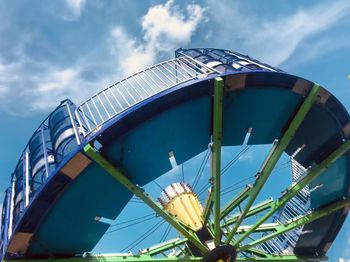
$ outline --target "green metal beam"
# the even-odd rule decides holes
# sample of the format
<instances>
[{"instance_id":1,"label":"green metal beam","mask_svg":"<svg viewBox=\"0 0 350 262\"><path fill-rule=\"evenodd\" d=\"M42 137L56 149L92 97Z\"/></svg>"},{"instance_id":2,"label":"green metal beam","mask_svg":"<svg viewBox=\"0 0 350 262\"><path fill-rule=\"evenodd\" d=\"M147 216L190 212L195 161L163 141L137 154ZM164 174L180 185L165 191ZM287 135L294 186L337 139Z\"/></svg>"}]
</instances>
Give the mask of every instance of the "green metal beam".
<instances>
[{"instance_id":1,"label":"green metal beam","mask_svg":"<svg viewBox=\"0 0 350 262\"><path fill-rule=\"evenodd\" d=\"M211 188L209 192L209 194L206 201L205 208L203 212L203 224L206 225L208 224L209 216L210 218L210 213L212 209L214 203L213 202L213 189Z\"/></svg>"},{"instance_id":2,"label":"green metal beam","mask_svg":"<svg viewBox=\"0 0 350 262\"><path fill-rule=\"evenodd\" d=\"M90 255L82 257L60 258L54 259L56 258L44 259L34 259L16 260L16 262L45 262L43 261L52 262L192 262L197 262L201 261L202 257L181 258L177 257L163 258L154 258L150 256L143 255L137 256L130 256L126 253L123 257L119 254L114 255L114 254L103 254L99 255ZM10 262L14 260L5 260L3 261Z\"/></svg>"},{"instance_id":3,"label":"green metal beam","mask_svg":"<svg viewBox=\"0 0 350 262\"><path fill-rule=\"evenodd\" d=\"M242 213L233 227L225 242L230 243L238 228L256 199L258 195L271 173L276 164L283 153L294 136L298 128L311 108L313 104L317 97L319 90L319 85L315 84L312 88L308 95L299 109L297 113L292 120L287 129L278 143L274 147L272 151L267 158L264 163L261 169L257 174L255 183L249 193L248 201Z\"/></svg>"},{"instance_id":4,"label":"green metal beam","mask_svg":"<svg viewBox=\"0 0 350 262\"><path fill-rule=\"evenodd\" d=\"M273 202L274 202L272 198L265 201L253 206L248 212L246 215L246 218L257 214L266 210L267 209L271 208ZM236 223L237 220L241 214L242 213L237 213L233 215L233 216L226 220L224 226L228 226L233 224Z\"/></svg>"},{"instance_id":5,"label":"green metal beam","mask_svg":"<svg viewBox=\"0 0 350 262\"><path fill-rule=\"evenodd\" d=\"M349 198L330 205L317 211L311 213L311 214L303 216L294 220L290 220L288 223L282 224L278 226L275 228L276 232L272 233L254 241L253 241L246 245L237 248L238 251L244 251L269 240L288 231L290 231L294 229L302 226L323 217L328 215L342 208L349 206L350 202L350 198Z\"/></svg>"},{"instance_id":6,"label":"green metal beam","mask_svg":"<svg viewBox=\"0 0 350 262\"><path fill-rule=\"evenodd\" d=\"M16 259L15 262L199 262L204 258L200 257L174 257L154 258L150 256L144 255L134 256L127 254L122 255L120 254L103 254L99 255L89 255L82 257L60 258L36 259ZM236 261L281 261L285 262L290 261L310 261L310 258L302 258L291 255L270 255L266 257L237 258ZM319 261L326 258L324 257L318 257L314 259L316 259ZM10 262L14 260L4 260L4 262Z\"/></svg>"},{"instance_id":7,"label":"green metal beam","mask_svg":"<svg viewBox=\"0 0 350 262\"><path fill-rule=\"evenodd\" d=\"M225 217L242 202L247 198L249 197L249 192L252 186L251 185L247 185L244 190L233 199L225 206L221 212L220 217L222 219Z\"/></svg>"},{"instance_id":8,"label":"green metal beam","mask_svg":"<svg viewBox=\"0 0 350 262\"><path fill-rule=\"evenodd\" d=\"M212 152L211 159L211 176L213 187L213 193L209 195L213 198L214 221L214 240L215 246L220 245L221 239L220 214L221 177L221 151L222 129L222 114L223 92L223 79L217 76L214 80L214 91L213 114L213 128L211 152ZM210 213L210 208L208 212Z\"/></svg>"},{"instance_id":9,"label":"green metal beam","mask_svg":"<svg viewBox=\"0 0 350 262\"><path fill-rule=\"evenodd\" d=\"M261 232L271 231L275 231L277 226L280 224L276 223L268 223L266 224L262 224L257 228L255 229L254 233ZM248 226L241 226L237 229L237 233L240 234L241 234L251 229L252 226L250 225L246 225Z\"/></svg>"},{"instance_id":10,"label":"green metal beam","mask_svg":"<svg viewBox=\"0 0 350 262\"><path fill-rule=\"evenodd\" d=\"M270 208L271 208L272 204L275 201L271 198L258 204L253 206L248 212L245 217L247 218L260 213ZM241 213L236 213L227 220L226 221L225 226L231 225L235 223L241 215Z\"/></svg>"},{"instance_id":11,"label":"green metal beam","mask_svg":"<svg viewBox=\"0 0 350 262\"><path fill-rule=\"evenodd\" d=\"M170 249L174 248L187 242L187 239L175 239L175 240L164 242L166 243L162 243L153 247L151 247L141 251L142 256L143 255L146 255L153 256L161 253Z\"/></svg>"},{"instance_id":12,"label":"green metal beam","mask_svg":"<svg viewBox=\"0 0 350 262\"><path fill-rule=\"evenodd\" d=\"M239 258L235 261L278 261L288 262L288 261L292 262L299 261L307 262L314 261L320 261L327 260L327 258L325 257L299 257L292 255L271 255L267 257L255 257L245 258Z\"/></svg>"},{"instance_id":13,"label":"green metal beam","mask_svg":"<svg viewBox=\"0 0 350 262\"><path fill-rule=\"evenodd\" d=\"M156 203L145 193L143 189L136 185L132 182L119 170L110 163L96 150L88 143L84 148L85 153L111 175L115 179L143 201L159 215L175 228L175 229L196 246L200 251L204 253L208 251L207 247L200 242L195 234L190 230L183 225L179 221L160 206Z\"/></svg>"},{"instance_id":14,"label":"green metal beam","mask_svg":"<svg viewBox=\"0 0 350 262\"><path fill-rule=\"evenodd\" d=\"M244 252L251 254L255 256L258 256L260 258L267 258L272 255L269 254L267 253L266 252L259 249L252 248L247 250Z\"/></svg>"},{"instance_id":15,"label":"green metal beam","mask_svg":"<svg viewBox=\"0 0 350 262\"><path fill-rule=\"evenodd\" d=\"M251 227L251 229L246 232L239 237L233 244L236 245L243 241L247 237L257 228L268 219L279 209L283 207L290 199L296 195L307 185L315 179L331 166L334 162L346 152L350 149L350 140L345 142L317 166L313 168L303 177L296 183L292 184L292 186L286 190L280 198L276 200L271 203L271 209Z\"/></svg>"}]
</instances>

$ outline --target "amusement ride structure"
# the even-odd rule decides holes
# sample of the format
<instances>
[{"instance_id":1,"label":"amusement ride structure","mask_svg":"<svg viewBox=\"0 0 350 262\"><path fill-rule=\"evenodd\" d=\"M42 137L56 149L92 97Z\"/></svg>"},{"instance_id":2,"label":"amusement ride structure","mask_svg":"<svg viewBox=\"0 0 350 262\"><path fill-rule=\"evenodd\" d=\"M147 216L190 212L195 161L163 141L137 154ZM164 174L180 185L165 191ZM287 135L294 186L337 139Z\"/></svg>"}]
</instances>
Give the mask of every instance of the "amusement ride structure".
<instances>
[{"instance_id":1,"label":"amusement ride structure","mask_svg":"<svg viewBox=\"0 0 350 262\"><path fill-rule=\"evenodd\" d=\"M122 80L101 91L78 106L69 100L63 101L40 125L28 142L11 176L11 183L5 194L2 213L0 253L2 260L38 261L45 260L72 261L168 261L317 261L326 259L326 253L340 230L349 210L350 175L349 154L350 119L348 113L337 99L324 88L308 80L292 75L236 52L207 48L177 50L175 58L155 65ZM94 255L90 253L111 225L103 220L116 220L129 201L136 197L179 233L179 237L148 247L136 252ZM270 150L260 168L253 175L252 183L248 183L225 203L222 198L222 174L225 170L222 163L222 150L226 147L247 147L256 145L270 145ZM152 196L144 187L175 167L180 165L207 151L206 157L210 163L209 185L202 191L207 193L205 201L200 200L193 184L186 180L167 184L159 196ZM275 198L259 199L264 188L282 155L290 157L291 173L288 186ZM227 176L240 177L242 173L231 171Z\"/></svg>"}]
</instances>

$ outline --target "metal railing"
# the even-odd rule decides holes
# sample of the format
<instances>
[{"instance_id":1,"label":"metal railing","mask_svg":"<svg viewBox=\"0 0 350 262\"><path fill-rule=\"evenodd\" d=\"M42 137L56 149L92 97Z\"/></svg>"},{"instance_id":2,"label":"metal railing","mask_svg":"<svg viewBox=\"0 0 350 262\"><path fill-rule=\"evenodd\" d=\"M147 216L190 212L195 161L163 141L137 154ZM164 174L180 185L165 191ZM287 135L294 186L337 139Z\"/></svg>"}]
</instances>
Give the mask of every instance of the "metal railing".
<instances>
[{"instance_id":1,"label":"metal railing","mask_svg":"<svg viewBox=\"0 0 350 262\"><path fill-rule=\"evenodd\" d=\"M75 112L78 121L81 128L81 132L86 136L100 128L104 124L111 119L122 112L136 104L163 91L182 83L192 80L206 77L210 74L220 72L188 56L183 56L178 58L172 59L152 66L146 69L132 75L120 81L101 91L80 105Z\"/></svg>"},{"instance_id":2,"label":"metal railing","mask_svg":"<svg viewBox=\"0 0 350 262\"><path fill-rule=\"evenodd\" d=\"M306 186L294 197L289 200L279 214L274 218L273 222L280 224L284 224L287 222L303 215L306 215L310 213L311 204L310 199L310 193L309 188L310 187ZM301 234L306 233L302 231L302 227L300 227L269 240L263 244L259 245L259 248L269 252L277 254L286 253L292 253L295 246ZM293 183L297 181L303 177L307 173L307 169L294 159L295 153L291 157L291 169L292 181Z\"/></svg>"}]
</instances>

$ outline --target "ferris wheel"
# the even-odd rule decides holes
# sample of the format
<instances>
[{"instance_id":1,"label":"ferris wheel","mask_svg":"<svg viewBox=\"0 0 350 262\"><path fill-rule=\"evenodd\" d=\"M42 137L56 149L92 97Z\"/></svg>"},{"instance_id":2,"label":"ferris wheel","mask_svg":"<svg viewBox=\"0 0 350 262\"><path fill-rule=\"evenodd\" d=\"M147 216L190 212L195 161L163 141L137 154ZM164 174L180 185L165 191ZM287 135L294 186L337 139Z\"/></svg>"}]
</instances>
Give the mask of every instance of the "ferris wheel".
<instances>
[{"instance_id":1,"label":"ferris wheel","mask_svg":"<svg viewBox=\"0 0 350 262\"><path fill-rule=\"evenodd\" d=\"M209 48L178 49L173 59L154 65L109 86L78 106L68 99L64 101L43 121L28 142L11 177L11 185L6 191L3 205L0 249L2 260L42 261L47 260L70 261L209 261L318 261L326 259L327 252L341 228L349 210L350 169L349 154L350 117L342 104L327 90L314 82L292 75L236 52ZM96 254L91 252L101 239L113 233L119 235L114 254ZM242 165L242 159L249 159L246 165Z\"/></svg>"}]
</instances>

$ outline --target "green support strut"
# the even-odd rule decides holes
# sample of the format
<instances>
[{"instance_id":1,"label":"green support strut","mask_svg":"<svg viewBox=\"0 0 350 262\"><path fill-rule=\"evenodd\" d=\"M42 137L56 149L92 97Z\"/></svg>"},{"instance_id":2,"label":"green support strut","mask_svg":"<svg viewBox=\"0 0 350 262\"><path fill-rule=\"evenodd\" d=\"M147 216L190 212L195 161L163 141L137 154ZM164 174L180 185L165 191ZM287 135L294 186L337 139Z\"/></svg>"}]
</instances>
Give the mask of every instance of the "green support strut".
<instances>
[{"instance_id":1,"label":"green support strut","mask_svg":"<svg viewBox=\"0 0 350 262\"><path fill-rule=\"evenodd\" d=\"M160 216L164 219L170 224L180 233L196 246L200 251L204 253L208 251L207 247L200 242L197 237L192 231L181 224L176 218L171 215L160 206L156 203L145 193L143 189L133 183L119 170L110 163L96 150L88 143L84 148L85 153L105 170L114 178L144 202L151 208Z\"/></svg>"},{"instance_id":2,"label":"green support strut","mask_svg":"<svg viewBox=\"0 0 350 262\"><path fill-rule=\"evenodd\" d=\"M223 92L223 79L219 77L214 79L214 92L213 115L213 132L212 139L213 141L211 149L212 149L211 162L211 175L213 186L213 194L210 194L214 201L213 210L214 208L214 240L215 246L220 245L221 239L220 213L220 199L221 189L220 191L221 183L221 151L222 129L222 114Z\"/></svg>"},{"instance_id":3,"label":"green support strut","mask_svg":"<svg viewBox=\"0 0 350 262\"><path fill-rule=\"evenodd\" d=\"M350 140L346 141L340 147L335 150L324 160L317 166L313 168L303 177L296 183L292 184L292 186L286 190L284 194L280 198L276 200L271 203L271 209L261 218L246 232L239 237L234 243L234 245L237 245L250 235L252 233L263 223L269 218L278 210L284 206L289 200L300 192L303 188L320 175L334 163L338 159L346 152L350 149Z\"/></svg>"},{"instance_id":4,"label":"green support strut","mask_svg":"<svg viewBox=\"0 0 350 262\"><path fill-rule=\"evenodd\" d=\"M254 241L248 244L238 248L238 251L244 251L269 240L286 232L294 229L326 216L342 208L349 206L350 202L350 199L345 199L343 200L338 202L334 204L332 204L320 210L311 213L311 214L303 216L304 217L297 218L294 220L290 220L288 223L279 225L275 229L276 232L272 233Z\"/></svg>"},{"instance_id":5,"label":"green support strut","mask_svg":"<svg viewBox=\"0 0 350 262\"><path fill-rule=\"evenodd\" d=\"M249 192L249 197L243 211L227 237L226 244L230 243L234 236L238 228L248 212L271 173L276 164L283 153L294 136L297 130L301 124L307 114L311 108L318 95L319 89L320 89L319 85L315 84L310 91L308 95L300 107L297 113L292 120L289 125L282 137L270 153L259 172L257 173L256 180L253 186Z\"/></svg>"}]
</instances>

